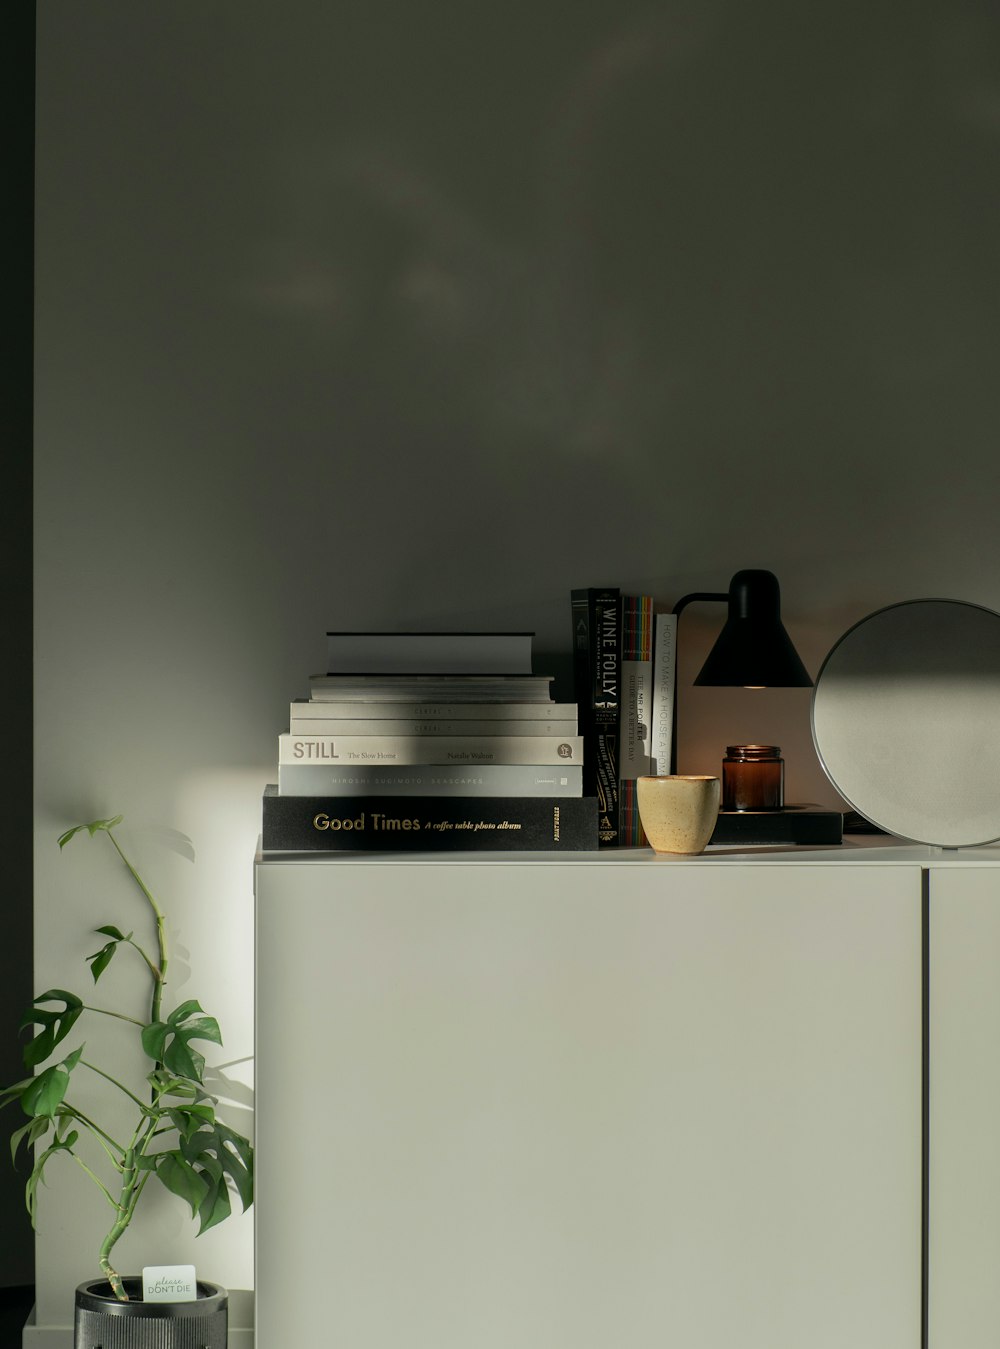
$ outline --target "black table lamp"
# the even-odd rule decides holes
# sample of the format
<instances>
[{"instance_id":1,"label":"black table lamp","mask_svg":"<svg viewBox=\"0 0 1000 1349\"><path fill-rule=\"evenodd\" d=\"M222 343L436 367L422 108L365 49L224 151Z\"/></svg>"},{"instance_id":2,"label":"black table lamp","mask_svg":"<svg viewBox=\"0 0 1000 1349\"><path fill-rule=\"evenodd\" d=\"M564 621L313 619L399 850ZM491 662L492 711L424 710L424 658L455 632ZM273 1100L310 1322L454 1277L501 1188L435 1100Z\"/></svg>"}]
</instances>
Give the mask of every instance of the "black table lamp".
<instances>
[{"instance_id":1,"label":"black table lamp","mask_svg":"<svg viewBox=\"0 0 1000 1349\"><path fill-rule=\"evenodd\" d=\"M728 592L693 592L681 598L672 611L677 616L692 602L726 602L729 606L727 619L694 684L700 686L761 688L766 687L809 687L813 684L780 619L780 591L777 579L769 570L746 569L737 572L731 580ZM671 773L677 772L677 682L675 678L674 695L674 721L671 752Z\"/></svg>"}]
</instances>

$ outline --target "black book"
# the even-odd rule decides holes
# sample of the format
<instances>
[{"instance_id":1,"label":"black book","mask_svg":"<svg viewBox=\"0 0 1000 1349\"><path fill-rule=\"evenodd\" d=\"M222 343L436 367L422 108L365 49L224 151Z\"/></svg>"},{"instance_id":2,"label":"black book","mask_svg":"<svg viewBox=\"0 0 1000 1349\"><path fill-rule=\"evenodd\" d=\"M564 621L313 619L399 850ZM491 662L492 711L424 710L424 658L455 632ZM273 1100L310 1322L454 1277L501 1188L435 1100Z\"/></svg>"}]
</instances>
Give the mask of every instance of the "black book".
<instances>
[{"instance_id":1,"label":"black book","mask_svg":"<svg viewBox=\"0 0 1000 1349\"><path fill-rule=\"evenodd\" d=\"M596 851L598 846L597 807L594 797L406 797L378 796L334 797L280 796L274 784L264 790L262 805L262 850L267 851L308 851L423 852L464 850L555 851Z\"/></svg>"},{"instance_id":2,"label":"black book","mask_svg":"<svg viewBox=\"0 0 1000 1349\"><path fill-rule=\"evenodd\" d=\"M842 843L844 830L844 815L840 812L808 805L803 805L768 811L722 811L709 843L719 845L792 844L810 846L817 846Z\"/></svg>"},{"instance_id":3,"label":"black book","mask_svg":"<svg viewBox=\"0 0 1000 1349\"><path fill-rule=\"evenodd\" d=\"M615 847L620 843L619 778L620 755L619 736L620 679L620 592L618 588L574 589L571 593L575 695L579 710L579 732L584 738L584 792L595 794L598 805L600 847Z\"/></svg>"}]
</instances>

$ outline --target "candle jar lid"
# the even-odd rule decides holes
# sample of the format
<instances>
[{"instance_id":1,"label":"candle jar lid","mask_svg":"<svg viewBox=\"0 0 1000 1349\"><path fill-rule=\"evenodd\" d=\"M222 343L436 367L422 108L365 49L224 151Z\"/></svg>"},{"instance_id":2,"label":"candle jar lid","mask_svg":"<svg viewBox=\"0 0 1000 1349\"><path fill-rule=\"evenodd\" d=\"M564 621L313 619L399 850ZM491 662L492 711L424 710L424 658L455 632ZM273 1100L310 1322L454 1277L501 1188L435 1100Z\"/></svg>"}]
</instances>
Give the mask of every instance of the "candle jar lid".
<instances>
[{"instance_id":1,"label":"candle jar lid","mask_svg":"<svg viewBox=\"0 0 1000 1349\"><path fill-rule=\"evenodd\" d=\"M739 761L753 762L778 760L780 756L780 747L775 745L735 745L727 746L726 753L727 758Z\"/></svg>"}]
</instances>

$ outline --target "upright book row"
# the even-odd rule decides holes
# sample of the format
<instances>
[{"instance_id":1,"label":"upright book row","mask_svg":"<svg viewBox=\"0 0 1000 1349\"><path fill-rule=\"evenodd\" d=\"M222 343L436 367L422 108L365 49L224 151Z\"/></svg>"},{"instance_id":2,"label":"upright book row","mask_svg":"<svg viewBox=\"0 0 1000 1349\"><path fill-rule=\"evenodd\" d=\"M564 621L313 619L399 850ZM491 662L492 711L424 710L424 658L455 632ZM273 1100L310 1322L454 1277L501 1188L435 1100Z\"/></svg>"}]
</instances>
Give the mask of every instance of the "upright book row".
<instances>
[{"instance_id":1,"label":"upright book row","mask_svg":"<svg viewBox=\"0 0 1000 1349\"><path fill-rule=\"evenodd\" d=\"M670 773L676 669L676 615L654 613L652 596L622 594L618 587L576 589L571 594L574 678L584 750L584 790L594 794L597 802L599 847L639 846L646 842L638 813L636 780L642 776Z\"/></svg>"}]
</instances>

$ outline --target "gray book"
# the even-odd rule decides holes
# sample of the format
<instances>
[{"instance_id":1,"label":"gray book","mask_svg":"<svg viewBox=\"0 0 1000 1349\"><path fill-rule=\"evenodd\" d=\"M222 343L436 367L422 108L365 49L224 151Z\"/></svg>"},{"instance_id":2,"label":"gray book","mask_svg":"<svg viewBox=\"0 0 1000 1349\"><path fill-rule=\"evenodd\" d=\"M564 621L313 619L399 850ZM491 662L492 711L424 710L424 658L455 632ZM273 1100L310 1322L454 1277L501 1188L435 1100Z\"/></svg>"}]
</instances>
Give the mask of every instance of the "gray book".
<instances>
[{"instance_id":1,"label":"gray book","mask_svg":"<svg viewBox=\"0 0 1000 1349\"><path fill-rule=\"evenodd\" d=\"M578 765L539 766L535 765L490 765L483 767L463 765L434 765L406 767L357 766L337 767L323 764L278 764L278 792L284 796L351 796L374 795L406 796L525 797L582 797L582 768Z\"/></svg>"}]
</instances>

